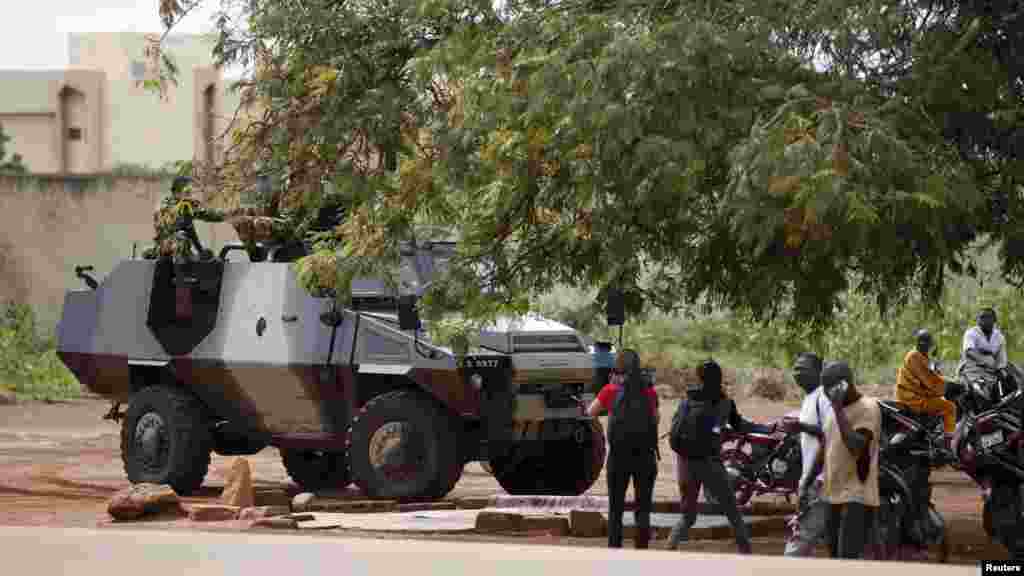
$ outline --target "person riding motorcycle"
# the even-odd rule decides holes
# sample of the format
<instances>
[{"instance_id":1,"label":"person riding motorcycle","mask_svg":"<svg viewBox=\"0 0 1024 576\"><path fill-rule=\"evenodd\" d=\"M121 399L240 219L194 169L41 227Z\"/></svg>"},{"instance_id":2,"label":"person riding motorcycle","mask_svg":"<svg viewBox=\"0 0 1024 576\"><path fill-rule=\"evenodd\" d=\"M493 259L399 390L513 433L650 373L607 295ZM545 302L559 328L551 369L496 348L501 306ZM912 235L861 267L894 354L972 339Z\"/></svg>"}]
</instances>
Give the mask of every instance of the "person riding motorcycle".
<instances>
[{"instance_id":1,"label":"person riding motorcycle","mask_svg":"<svg viewBox=\"0 0 1024 576\"><path fill-rule=\"evenodd\" d=\"M934 339L927 329L919 329L913 334L917 345L905 355L903 365L897 370L896 393L896 400L905 405L915 412L932 415L942 415L946 448L950 448L951 439L956 425L956 405L944 397L947 381L929 365L929 356L934 347Z\"/></svg>"}]
</instances>

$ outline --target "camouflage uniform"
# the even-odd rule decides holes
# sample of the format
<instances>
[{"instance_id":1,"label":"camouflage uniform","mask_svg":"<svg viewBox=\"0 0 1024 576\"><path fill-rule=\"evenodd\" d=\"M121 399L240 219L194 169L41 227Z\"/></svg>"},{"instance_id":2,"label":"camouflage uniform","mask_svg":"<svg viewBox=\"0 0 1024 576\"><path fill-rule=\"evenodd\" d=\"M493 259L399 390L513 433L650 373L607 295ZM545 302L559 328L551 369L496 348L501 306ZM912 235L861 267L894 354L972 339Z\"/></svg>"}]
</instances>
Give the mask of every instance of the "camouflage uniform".
<instances>
[{"instance_id":1,"label":"camouflage uniform","mask_svg":"<svg viewBox=\"0 0 1024 576\"><path fill-rule=\"evenodd\" d=\"M222 222L226 219L223 211L203 207L199 201L190 197L188 185L177 179L172 189L172 195L164 200L154 215L154 225L155 231L154 246L144 252L143 257L148 259L165 258L172 258L176 264L194 260L192 243L185 237L178 236L180 231L190 235L195 233L192 221Z\"/></svg>"}]
</instances>

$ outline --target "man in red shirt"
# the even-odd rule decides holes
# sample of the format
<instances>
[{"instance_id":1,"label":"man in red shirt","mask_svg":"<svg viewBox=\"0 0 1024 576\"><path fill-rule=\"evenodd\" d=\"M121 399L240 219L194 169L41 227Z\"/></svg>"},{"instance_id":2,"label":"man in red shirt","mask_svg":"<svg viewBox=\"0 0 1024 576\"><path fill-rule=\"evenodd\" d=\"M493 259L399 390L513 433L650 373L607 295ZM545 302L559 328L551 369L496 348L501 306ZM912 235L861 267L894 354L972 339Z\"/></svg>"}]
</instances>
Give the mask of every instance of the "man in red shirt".
<instances>
[{"instance_id":1,"label":"man in red shirt","mask_svg":"<svg viewBox=\"0 0 1024 576\"><path fill-rule=\"evenodd\" d=\"M607 411L609 415L608 441L610 446L606 472L609 494L609 548L622 548L623 520L626 490L632 479L637 506L635 548L643 549L649 548L650 532L650 515L653 503L653 490L657 472L657 449L658 401L656 392L640 369L640 359L635 351L627 349L619 353L609 383L602 388L587 410L589 416L596 417Z\"/></svg>"}]
</instances>

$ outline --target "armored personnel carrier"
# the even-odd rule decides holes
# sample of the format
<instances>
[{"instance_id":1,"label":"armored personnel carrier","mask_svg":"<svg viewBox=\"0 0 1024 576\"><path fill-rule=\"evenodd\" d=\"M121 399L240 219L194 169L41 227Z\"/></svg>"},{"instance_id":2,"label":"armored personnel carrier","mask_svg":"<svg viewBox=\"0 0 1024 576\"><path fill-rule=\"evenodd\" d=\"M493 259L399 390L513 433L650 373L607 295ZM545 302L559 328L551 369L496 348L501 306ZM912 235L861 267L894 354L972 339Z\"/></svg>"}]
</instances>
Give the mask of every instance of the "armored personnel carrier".
<instances>
[{"instance_id":1,"label":"armored personnel carrier","mask_svg":"<svg viewBox=\"0 0 1024 576\"><path fill-rule=\"evenodd\" d=\"M57 332L59 357L86 388L113 401L109 418L121 422L121 452L129 481L168 484L183 496L202 486L213 452L223 455L252 455L269 446L278 448L290 478L307 490L337 489L353 482L371 498L404 499L441 499L455 487L467 461L487 462L502 487L511 494L583 494L596 480L604 463L605 442L599 422L585 415L584 406L593 396L592 362L580 335L569 327L535 316L502 320L481 333L479 348L461 356L428 340L415 309L415 296L443 267L456 245L443 242L405 247L400 277L412 296L400 296L377 279L356 280L350 308L339 307L333 298L313 298L298 283L289 259L268 248L262 261L228 258L243 245L227 245L214 260L184 265L184 284L176 282L173 263L135 258L121 261L100 283L78 268L88 287L67 292Z\"/></svg>"}]
</instances>

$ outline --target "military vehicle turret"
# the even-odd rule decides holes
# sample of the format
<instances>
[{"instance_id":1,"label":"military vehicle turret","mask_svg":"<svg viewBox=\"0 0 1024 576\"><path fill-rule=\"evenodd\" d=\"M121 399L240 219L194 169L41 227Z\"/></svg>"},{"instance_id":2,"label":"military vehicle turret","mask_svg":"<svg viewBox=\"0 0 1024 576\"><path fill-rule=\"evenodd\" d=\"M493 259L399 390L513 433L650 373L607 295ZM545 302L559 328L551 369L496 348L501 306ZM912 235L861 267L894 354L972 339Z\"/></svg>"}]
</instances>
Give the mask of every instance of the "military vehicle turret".
<instances>
[{"instance_id":1,"label":"military vehicle turret","mask_svg":"<svg viewBox=\"0 0 1024 576\"><path fill-rule=\"evenodd\" d=\"M214 260L185 264L185 287L175 284L173 265L160 260L124 259L99 283L78 270L88 287L67 292L57 332L59 357L87 389L113 401L109 418L121 422L121 452L129 481L169 484L180 494L190 494L203 484L213 452L223 455L252 455L269 446L278 448L290 477L307 490L335 489L353 482L372 499L439 499L454 488L467 461L488 462L503 489L514 494L581 495L596 481L605 460L604 435L599 423L585 415L584 404L593 397L592 362L580 335L567 326L535 316L502 320L481 333L479 347L462 356L430 341L415 311L415 298L400 297L379 280L365 279L353 283L351 307L339 308L334 299L311 297L299 284L288 257L277 258L270 247L258 261L232 257L243 245L227 245ZM402 283L420 292L453 253L454 242L406 246L401 273Z\"/></svg>"}]
</instances>

